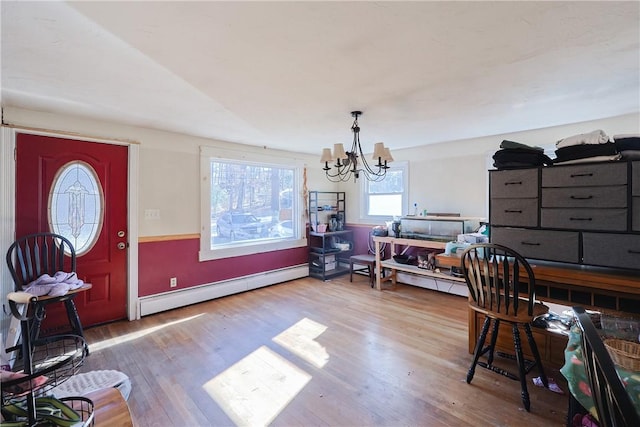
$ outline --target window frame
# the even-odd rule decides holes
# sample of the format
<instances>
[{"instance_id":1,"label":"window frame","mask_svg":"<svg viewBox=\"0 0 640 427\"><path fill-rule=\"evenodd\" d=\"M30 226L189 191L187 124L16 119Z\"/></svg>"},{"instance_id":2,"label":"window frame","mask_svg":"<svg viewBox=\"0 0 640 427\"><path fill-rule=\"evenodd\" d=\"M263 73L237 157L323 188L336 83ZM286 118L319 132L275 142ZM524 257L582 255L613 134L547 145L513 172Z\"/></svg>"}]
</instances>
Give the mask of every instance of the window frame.
<instances>
[{"instance_id":1,"label":"window frame","mask_svg":"<svg viewBox=\"0 0 640 427\"><path fill-rule=\"evenodd\" d=\"M369 198L370 194L368 191L368 180L362 178L360 186L360 219L377 223L381 221L393 219L393 215L368 215L369 207ZM409 162L403 161L398 162L394 161L391 165L391 170L396 169L401 169L403 172L403 181L402 202L402 212L400 216L406 215L409 208Z\"/></svg>"},{"instance_id":2,"label":"window frame","mask_svg":"<svg viewBox=\"0 0 640 427\"><path fill-rule=\"evenodd\" d=\"M214 260L308 246L303 222L304 204L302 197L304 163L296 159L277 157L272 155L227 149L223 149L207 146L200 146L200 178L201 222L199 262ZM298 194L298 197L292 197L292 219L294 227L294 238L275 238L264 240L239 241L211 249L211 185L210 174L212 161L240 163L252 166L270 166L278 168L294 169L294 194Z\"/></svg>"}]
</instances>

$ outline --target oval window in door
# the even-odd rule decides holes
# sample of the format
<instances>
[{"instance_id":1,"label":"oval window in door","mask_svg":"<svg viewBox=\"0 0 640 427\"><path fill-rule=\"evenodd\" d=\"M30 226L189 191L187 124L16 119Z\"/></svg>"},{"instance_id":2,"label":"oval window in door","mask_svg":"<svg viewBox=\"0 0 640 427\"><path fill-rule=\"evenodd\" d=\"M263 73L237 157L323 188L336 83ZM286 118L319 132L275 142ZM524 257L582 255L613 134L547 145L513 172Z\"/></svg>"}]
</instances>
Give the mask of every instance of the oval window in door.
<instances>
[{"instance_id":1,"label":"oval window in door","mask_svg":"<svg viewBox=\"0 0 640 427\"><path fill-rule=\"evenodd\" d=\"M94 169L87 163L78 160L67 163L57 172L52 184L49 196L48 209L49 226L52 232L63 235L71 241L76 251L76 255L80 256L90 250L97 240L102 227L104 212L104 198L101 185Z\"/></svg>"}]
</instances>

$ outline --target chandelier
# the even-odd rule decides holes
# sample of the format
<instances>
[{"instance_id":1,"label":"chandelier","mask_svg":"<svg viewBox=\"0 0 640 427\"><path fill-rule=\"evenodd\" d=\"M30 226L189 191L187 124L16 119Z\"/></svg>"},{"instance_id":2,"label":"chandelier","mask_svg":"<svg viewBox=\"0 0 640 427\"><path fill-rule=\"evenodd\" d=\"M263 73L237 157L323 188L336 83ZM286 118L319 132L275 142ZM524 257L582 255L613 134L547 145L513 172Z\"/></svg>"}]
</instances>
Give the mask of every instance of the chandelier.
<instances>
[{"instance_id":1,"label":"chandelier","mask_svg":"<svg viewBox=\"0 0 640 427\"><path fill-rule=\"evenodd\" d=\"M354 182L359 178L361 173L369 180L374 182L383 180L389 168L388 163L393 161L389 148L384 147L384 143L381 142L375 143L372 160L377 161L376 165L369 165L363 153L359 137L360 128L358 124L358 116L362 115L362 111L352 111L351 114L354 119L351 129L353 133L353 142L350 151L345 152L344 147L342 143L334 144L333 154L329 148L324 148L322 152L321 163L325 163L323 169L325 171L327 179L333 182L343 182L354 178ZM330 162L335 162L332 166L329 165Z\"/></svg>"}]
</instances>

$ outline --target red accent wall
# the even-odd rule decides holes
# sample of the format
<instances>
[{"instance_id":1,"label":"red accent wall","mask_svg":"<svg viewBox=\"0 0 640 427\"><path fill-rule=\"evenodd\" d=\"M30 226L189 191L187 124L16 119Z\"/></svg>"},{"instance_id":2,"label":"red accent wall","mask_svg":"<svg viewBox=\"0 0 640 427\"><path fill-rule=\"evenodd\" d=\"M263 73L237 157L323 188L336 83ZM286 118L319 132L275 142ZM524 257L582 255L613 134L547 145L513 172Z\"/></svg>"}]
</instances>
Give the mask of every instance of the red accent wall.
<instances>
[{"instance_id":1,"label":"red accent wall","mask_svg":"<svg viewBox=\"0 0 640 427\"><path fill-rule=\"evenodd\" d=\"M304 247L244 256L200 262L198 258L199 249L199 239L195 239L187 239L139 243L139 296L148 296L178 289L182 289L204 284L225 280L263 272L308 263L308 248ZM169 288L170 277L176 277L179 285L175 288Z\"/></svg>"},{"instance_id":2,"label":"red accent wall","mask_svg":"<svg viewBox=\"0 0 640 427\"><path fill-rule=\"evenodd\" d=\"M354 249L354 254L368 254L368 247L369 235L371 231L373 226L369 225L349 224L345 228L353 231Z\"/></svg>"},{"instance_id":3,"label":"red accent wall","mask_svg":"<svg viewBox=\"0 0 640 427\"><path fill-rule=\"evenodd\" d=\"M372 231L373 225L348 224L345 228L353 231L354 245L354 254L365 254L369 253L368 244L370 237L370 232ZM383 258L388 258L390 255L390 251L388 247L385 252Z\"/></svg>"}]
</instances>

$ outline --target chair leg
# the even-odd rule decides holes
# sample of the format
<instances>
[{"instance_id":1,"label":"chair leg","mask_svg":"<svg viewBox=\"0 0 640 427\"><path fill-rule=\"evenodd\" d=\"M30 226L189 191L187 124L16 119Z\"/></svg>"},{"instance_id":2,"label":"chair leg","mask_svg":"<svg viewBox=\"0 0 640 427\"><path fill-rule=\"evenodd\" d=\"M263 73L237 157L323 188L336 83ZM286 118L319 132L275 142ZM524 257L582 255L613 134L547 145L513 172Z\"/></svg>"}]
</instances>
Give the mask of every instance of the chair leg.
<instances>
[{"instance_id":1,"label":"chair leg","mask_svg":"<svg viewBox=\"0 0 640 427\"><path fill-rule=\"evenodd\" d=\"M524 357L523 355L521 342L520 335L517 323L513 323L512 327L513 331L513 337L519 373L519 377L521 385L521 396L523 404L527 412L531 411L530 410L530 400L526 382L526 374Z\"/></svg>"},{"instance_id":2,"label":"chair leg","mask_svg":"<svg viewBox=\"0 0 640 427\"><path fill-rule=\"evenodd\" d=\"M369 275L370 283L371 287L374 287L374 266L372 265L368 265L367 267Z\"/></svg>"},{"instance_id":3,"label":"chair leg","mask_svg":"<svg viewBox=\"0 0 640 427\"><path fill-rule=\"evenodd\" d=\"M46 309L44 304L36 304L34 309L34 313L33 317L29 322L29 331L31 343L33 343L39 338L41 326L44 319L46 315Z\"/></svg>"},{"instance_id":4,"label":"chair leg","mask_svg":"<svg viewBox=\"0 0 640 427\"><path fill-rule=\"evenodd\" d=\"M83 338L84 339L83 329L73 298L70 298L66 300L65 299L64 303L67 314L68 319L72 329L72 333ZM84 354L85 352L85 357L89 355L89 349L87 344L85 342Z\"/></svg>"},{"instance_id":5,"label":"chair leg","mask_svg":"<svg viewBox=\"0 0 640 427\"><path fill-rule=\"evenodd\" d=\"M475 373L475 369L483 349L486 338L491 322L489 317L485 317L485 320L481 332L480 336L476 344L476 347L474 351L474 357L471 365L468 371L466 381L469 385L472 380Z\"/></svg>"},{"instance_id":6,"label":"chair leg","mask_svg":"<svg viewBox=\"0 0 640 427\"><path fill-rule=\"evenodd\" d=\"M350 282L354 281L353 280L353 269L354 265L353 261L350 261Z\"/></svg>"},{"instance_id":7,"label":"chair leg","mask_svg":"<svg viewBox=\"0 0 640 427\"><path fill-rule=\"evenodd\" d=\"M75 304L72 298L64 301L65 307L67 314L68 319L72 329L72 333L81 337L84 338L83 329L81 322L79 318Z\"/></svg>"},{"instance_id":8,"label":"chair leg","mask_svg":"<svg viewBox=\"0 0 640 427\"><path fill-rule=\"evenodd\" d=\"M548 379L544 371L539 352L537 345L533 337L530 325L526 323L524 326L529 345L534 356L535 361L539 371L541 380L545 388L549 388Z\"/></svg>"},{"instance_id":9,"label":"chair leg","mask_svg":"<svg viewBox=\"0 0 640 427\"><path fill-rule=\"evenodd\" d=\"M500 321L499 319L495 319L493 325L492 333L487 361L488 366L492 365L494 357L495 348L497 340Z\"/></svg>"}]
</instances>

